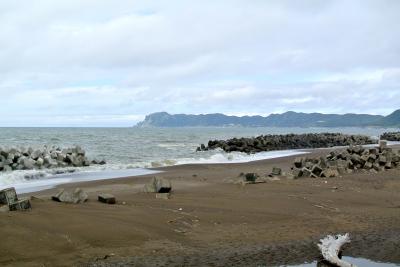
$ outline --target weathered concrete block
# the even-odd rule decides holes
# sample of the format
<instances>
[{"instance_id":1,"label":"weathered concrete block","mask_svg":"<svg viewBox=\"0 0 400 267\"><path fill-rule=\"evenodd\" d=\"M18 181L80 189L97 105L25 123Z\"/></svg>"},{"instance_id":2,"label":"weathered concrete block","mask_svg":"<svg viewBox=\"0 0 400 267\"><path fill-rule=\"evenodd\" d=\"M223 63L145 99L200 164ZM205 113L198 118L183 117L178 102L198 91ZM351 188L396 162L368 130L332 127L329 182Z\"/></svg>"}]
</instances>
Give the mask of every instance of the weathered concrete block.
<instances>
[{"instance_id":1,"label":"weathered concrete block","mask_svg":"<svg viewBox=\"0 0 400 267\"><path fill-rule=\"evenodd\" d=\"M322 174L323 169L317 164L313 166L311 170L312 173L317 176L320 176L321 172Z\"/></svg>"},{"instance_id":2,"label":"weathered concrete block","mask_svg":"<svg viewBox=\"0 0 400 267\"><path fill-rule=\"evenodd\" d=\"M23 210L27 210L31 209L31 204L29 200L30 199L25 198L23 199L17 200L16 202L9 204L9 210L12 211Z\"/></svg>"},{"instance_id":3,"label":"weathered concrete block","mask_svg":"<svg viewBox=\"0 0 400 267\"><path fill-rule=\"evenodd\" d=\"M254 183L258 177L259 176L255 173L247 173L243 176L245 177L245 181L249 182L253 182Z\"/></svg>"},{"instance_id":4,"label":"weathered concrete block","mask_svg":"<svg viewBox=\"0 0 400 267\"><path fill-rule=\"evenodd\" d=\"M312 173L311 170L305 167L304 167L300 170L302 170L302 174L304 174L301 176L306 177L310 177Z\"/></svg>"},{"instance_id":5,"label":"weathered concrete block","mask_svg":"<svg viewBox=\"0 0 400 267\"><path fill-rule=\"evenodd\" d=\"M327 169L326 169L321 173L321 177L335 177L339 176L339 171L337 169L329 168Z\"/></svg>"},{"instance_id":6,"label":"weathered concrete block","mask_svg":"<svg viewBox=\"0 0 400 267\"><path fill-rule=\"evenodd\" d=\"M385 165L387 162L387 160L386 156L380 155L378 161L379 159L379 163L382 165Z\"/></svg>"},{"instance_id":7,"label":"weathered concrete block","mask_svg":"<svg viewBox=\"0 0 400 267\"><path fill-rule=\"evenodd\" d=\"M297 177L298 178L302 177L303 175L303 173L301 169L296 169L298 168L292 170L292 174L296 180Z\"/></svg>"},{"instance_id":8,"label":"weathered concrete block","mask_svg":"<svg viewBox=\"0 0 400 267\"><path fill-rule=\"evenodd\" d=\"M157 177L153 177L153 179L149 182L151 183L146 184L144 188L144 192L153 193L169 193L172 189L172 187L171 182L163 178Z\"/></svg>"},{"instance_id":9,"label":"weathered concrete block","mask_svg":"<svg viewBox=\"0 0 400 267\"><path fill-rule=\"evenodd\" d=\"M9 205L10 203L14 203L14 202L18 201L18 198L14 187L10 188L7 188L0 191L0 204Z\"/></svg>"},{"instance_id":10,"label":"weathered concrete block","mask_svg":"<svg viewBox=\"0 0 400 267\"><path fill-rule=\"evenodd\" d=\"M303 160L304 159L300 157L296 157L294 161L294 164L296 168L302 168Z\"/></svg>"},{"instance_id":11,"label":"weathered concrete block","mask_svg":"<svg viewBox=\"0 0 400 267\"><path fill-rule=\"evenodd\" d=\"M273 167L271 174L271 175L276 176L278 176L282 174L282 169L277 167Z\"/></svg>"},{"instance_id":12,"label":"weathered concrete block","mask_svg":"<svg viewBox=\"0 0 400 267\"><path fill-rule=\"evenodd\" d=\"M116 199L114 195L102 193L98 195L98 201L109 204L114 204L116 203Z\"/></svg>"},{"instance_id":13,"label":"weathered concrete block","mask_svg":"<svg viewBox=\"0 0 400 267\"><path fill-rule=\"evenodd\" d=\"M367 169L368 170L372 168L373 166L374 165L370 162L366 162L364 165L364 169Z\"/></svg>"},{"instance_id":14,"label":"weathered concrete block","mask_svg":"<svg viewBox=\"0 0 400 267\"><path fill-rule=\"evenodd\" d=\"M75 192L68 192L63 189L60 190L56 195L52 196L52 200L59 202L69 203L73 203L76 204L85 202L88 200L88 196L86 192L79 188L77 188L73 191Z\"/></svg>"},{"instance_id":15,"label":"weathered concrete block","mask_svg":"<svg viewBox=\"0 0 400 267\"><path fill-rule=\"evenodd\" d=\"M391 169L393 166L391 161L387 161L389 162L386 162L385 167L384 165L385 169Z\"/></svg>"}]
</instances>

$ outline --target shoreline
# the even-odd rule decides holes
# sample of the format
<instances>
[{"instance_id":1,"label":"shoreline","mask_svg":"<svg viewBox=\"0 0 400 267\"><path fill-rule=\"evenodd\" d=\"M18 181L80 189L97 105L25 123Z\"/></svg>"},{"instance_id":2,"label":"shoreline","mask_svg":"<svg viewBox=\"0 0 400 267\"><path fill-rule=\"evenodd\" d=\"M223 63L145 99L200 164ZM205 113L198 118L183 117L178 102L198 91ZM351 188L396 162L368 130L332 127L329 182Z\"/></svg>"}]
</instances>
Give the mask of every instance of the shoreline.
<instances>
[{"instance_id":1,"label":"shoreline","mask_svg":"<svg viewBox=\"0 0 400 267\"><path fill-rule=\"evenodd\" d=\"M77 205L60 203L49 200L49 196L60 188L25 194L36 196L32 201L32 211L0 214L0 234L6 242L0 243L0 263L4 266L158 266L202 266L206 265L223 266L272 266L298 263L316 260L320 254L316 246L319 239L325 235L349 232L353 241L344 250L344 255L368 258L373 260L400 263L400 253L397 248L400 244L400 194L400 169L395 169L374 174L356 173L334 178L312 178L269 180L265 183L242 186L232 182L243 172L269 173L273 166L281 167L283 171L288 170L296 156L290 156L244 163L179 165L154 169L164 171L156 175L171 180L174 191L170 200L156 199L153 194L142 193L142 188L154 175L139 176L68 184L60 186L67 189L80 187L89 193L89 202ZM96 201L99 192L114 194L118 203L110 206ZM331 149L311 150L310 155L323 155Z\"/></svg>"}]
</instances>

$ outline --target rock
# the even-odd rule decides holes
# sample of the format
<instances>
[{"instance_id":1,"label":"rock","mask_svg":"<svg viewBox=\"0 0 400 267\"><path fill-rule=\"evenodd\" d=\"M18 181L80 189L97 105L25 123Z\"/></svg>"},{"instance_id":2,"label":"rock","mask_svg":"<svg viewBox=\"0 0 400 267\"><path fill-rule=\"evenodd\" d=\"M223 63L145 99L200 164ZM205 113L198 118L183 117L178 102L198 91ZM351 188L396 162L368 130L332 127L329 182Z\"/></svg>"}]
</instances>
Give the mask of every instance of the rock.
<instances>
[{"instance_id":1,"label":"rock","mask_svg":"<svg viewBox=\"0 0 400 267\"><path fill-rule=\"evenodd\" d=\"M351 162L356 165L356 164L360 164L361 162L361 156L357 154L352 154L351 157Z\"/></svg>"},{"instance_id":2,"label":"rock","mask_svg":"<svg viewBox=\"0 0 400 267\"><path fill-rule=\"evenodd\" d=\"M38 158L36 161L36 165L40 167L44 164L44 159L42 158Z\"/></svg>"},{"instance_id":3,"label":"rock","mask_svg":"<svg viewBox=\"0 0 400 267\"><path fill-rule=\"evenodd\" d=\"M10 187L12 188L7 188L0 191L0 204L7 205L11 204L9 203L13 203L19 200L18 199L18 198L14 187Z\"/></svg>"},{"instance_id":4,"label":"rock","mask_svg":"<svg viewBox=\"0 0 400 267\"><path fill-rule=\"evenodd\" d=\"M9 205L9 209L10 211L25 210L30 210L31 208L31 204L28 198L24 198L22 199L15 201L17 202L12 203Z\"/></svg>"},{"instance_id":5,"label":"rock","mask_svg":"<svg viewBox=\"0 0 400 267\"><path fill-rule=\"evenodd\" d=\"M389 160L389 162L386 162L385 167L384 165L385 169L391 169L392 168L392 164Z\"/></svg>"},{"instance_id":6,"label":"rock","mask_svg":"<svg viewBox=\"0 0 400 267\"><path fill-rule=\"evenodd\" d=\"M302 173L302 177L311 177L312 172L308 168L304 167L301 169Z\"/></svg>"},{"instance_id":7,"label":"rock","mask_svg":"<svg viewBox=\"0 0 400 267\"><path fill-rule=\"evenodd\" d=\"M273 167L271 174L273 176L279 176L283 173L282 172L281 168L275 167Z\"/></svg>"},{"instance_id":8,"label":"rock","mask_svg":"<svg viewBox=\"0 0 400 267\"><path fill-rule=\"evenodd\" d=\"M364 165L364 169L367 169L368 170L372 168L373 166L374 165L370 162L366 162Z\"/></svg>"},{"instance_id":9,"label":"rock","mask_svg":"<svg viewBox=\"0 0 400 267\"><path fill-rule=\"evenodd\" d=\"M63 189L60 189L60 190L56 195L52 196L52 200L59 202L68 203L72 203L76 204L85 202L88 200L88 196L86 192L79 188L77 188L72 192L68 192Z\"/></svg>"},{"instance_id":10,"label":"rock","mask_svg":"<svg viewBox=\"0 0 400 267\"><path fill-rule=\"evenodd\" d=\"M296 157L294 161L294 166L297 168L302 168L303 160L304 159L300 157Z\"/></svg>"},{"instance_id":11,"label":"rock","mask_svg":"<svg viewBox=\"0 0 400 267\"><path fill-rule=\"evenodd\" d=\"M299 178L303 176L303 171L300 169L296 169L296 168L292 170L292 174L294 178Z\"/></svg>"},{"instance_id":12,"label":"rock","mask_svg":"<svg viewBox=\"0 0 400 267\"><path fill-rule=\"evenodd\" d=\"M157 177L153 177L153 179L149 182L151 183L146 184L144 188L144 192L151 193L167 193L171 192L172 188L170 181L167 180L163 178Z\"/></svg>"},{"instance_id":13,"label":"rock","mask_svg":"<svg viewBox=\"0 0 400 267\"><path fill-rule=\"evenodd\" d=\"M321 177L335 177L339 176L339 171L337 169L333 169L329 168L327 170L326 168L323 172L322 170Z\"/></svg>"},{"instance_id":14,"label":"rock","mask_svg":"<svg viewBox=\"0 0 400 267\"><path fill-rule=\"evenodd\" d=\"M387 163L387 159L386 156L380 155L378 159L378 160L381 165L385 165Z\"/></svg>"},{"instance_id":15,"label":"rock","mask_svg":"<svg viewBox=\"0 0 400 267\"><path fill-rule=\"evenodd\" d=\"M247 173L244 175L245 179L246 182L250 182L254 183L258 177L258 174L254 173Z\"/></svg>"},{"instance_id":16,"label":"rock","mask_svg":"<svg viewBox=\"0 0 400 267\"><path fill-rule=\"evenodd\" d=\"M313 166L311 170L312 173L317 176L320 176L321 172L322 174L323 169L317 164Z\"/></svg>"},{"instance_id":17,"label":"rock","mask_svg":"<svg viewBox=\"0 0 400 267\"><path fill-rule=\"evenodd\" d=\"M98 201L109 204L114 204L116 203L116 199L115 196L114 196L110 194L106 194L102 193L98 195Z\"/></svg>"}]
</instances>

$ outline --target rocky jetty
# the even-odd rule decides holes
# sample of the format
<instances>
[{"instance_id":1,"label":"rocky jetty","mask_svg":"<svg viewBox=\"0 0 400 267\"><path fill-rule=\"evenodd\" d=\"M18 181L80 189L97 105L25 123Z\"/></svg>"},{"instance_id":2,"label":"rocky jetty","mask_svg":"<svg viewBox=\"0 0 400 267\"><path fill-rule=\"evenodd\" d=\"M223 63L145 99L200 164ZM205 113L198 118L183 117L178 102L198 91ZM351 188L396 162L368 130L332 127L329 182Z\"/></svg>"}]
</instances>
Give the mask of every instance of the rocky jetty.
<instances>
[{"instance_id":1,"label":"rocky jetty","mask_svg":"<svg viewBox=\"0 0 400 267\"><path fill-rule=\"evenodd\" d=\"M88 166L92 164L105 164L105 161L95 161L97 160L90 161L86 156L86 152L79 146L68 148L50 147L45 146L41 149L25 148L0 148L0 171L24 170L43 169L70 167L79 167Z\"/></svg>"},{"instance_id":2,"label":"rocky jetty","mask_svg":"<svg viewBox=\"0 0 400 267\"><path fill-rule=\"evenodd\" d=\"M371 137L360 135L348 135L337 133L311 133L309 134L298 134L276 135L262 135L251 138L235 138L227 140L209 140L207 147L203 144L197 148L197 151L202 151L220 148L227 152L235 151L249 153L255 153L265 151L293 149L318 148L340 146L358 145L373 144L378 142L370 138Z\"/></svg>"},{"instance_id":3,"label":"rocky jetty","mask_svg":"<svg viewBox=\"0 0 400 267\"><path fill-rule=\"evenodd\" d=\"M400 132L386 132L384 133L380 136L381 141L382 140L393 141L400 141Z\"/></svg>"},{"instance_id":4,"label":"rocky jetty","mask_svg":"<svg viewBox=\"0 0 400 267\"><path fill-rule=\"evenodd\" d=\"M314 178L321 177L335 177L341 175L359 171L362 172L369 172L374 173L388 169L400 167L400 152L386 146L386 142L381 141L379 147L369 148L365 148L361 146L351 146L344 150L331 151L328 155L316 158L301 157L295 158L291 172L287 175L292 178L310 177Z\"/></svg>"}]
</instances>

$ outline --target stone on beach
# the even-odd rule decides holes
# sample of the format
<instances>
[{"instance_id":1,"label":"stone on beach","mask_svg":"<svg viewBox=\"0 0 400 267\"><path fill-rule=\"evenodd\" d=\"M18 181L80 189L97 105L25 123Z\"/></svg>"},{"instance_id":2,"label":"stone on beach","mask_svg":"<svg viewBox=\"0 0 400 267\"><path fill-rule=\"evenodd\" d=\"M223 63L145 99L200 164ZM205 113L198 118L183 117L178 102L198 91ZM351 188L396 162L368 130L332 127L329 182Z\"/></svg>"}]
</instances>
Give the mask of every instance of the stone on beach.
<instances>
[{"instance_id":1,"label":"stone on beach","mask_svg":"<svg viewBox=\"0 0 400 267\"><path fill-rule=\"evenodd\" d=\"M29 200L30 199L24 198L22 199L20 199L15 202L10 204L9 206L9 210L11 211L22 210L26 210L31 209L31 204Z\"/></svg>"},{"instance_id":2,"label":"stone on beach","mask_svg":"<svg viewBox=\"0 0 400 267\"><path fill-rule=\"evenodd\" d=\"M88 200L88 196L86 192L83 190L79 188L76 188L73 192L69 191L65 191L64 189L60 189L60 190L56 195L52 196L52 198L51 199L58 202L68 203L72 203L76 204L85 202Z\"/></svg>"},{"instance_id":3,"label":"stone on beach","mask_svg":"<svg viewBox=\"0 0 400 267\"><path fill-rule=\"evenodd\" d=\"M0 191L0 204L10 205L8 204L10 203L17 202L18 198L14 187L11 188L7 188Z\"/></svg>"},{"instance_id":4,"label":"stone on beach","mask_svg":"<svg viewBox=\"0 0 400 267\"><path fill-rule=\"evenodd\" d=\"M280 176L282 173L282 169L277 167L273 167L271 174L271 176Z\"/></svg>"},{"instance_id":5,"label":"stone on beach","mask_svg":"<svg viewBox=\"0 0 400 267\"><path fill-rule=\"evenodd\" d=\"M160 177L153 177L151 181L147 184L144 187L144 192L151 193L167 193L171 192L172 188L171 182L170 181Z\"/></svg>"},{"instance_id":6,"label":"stone on beach","mask_svg":"<svg viewBox=\"0 0 400 267\"><path fill-rule=\"evenodd\" d=\"M19 199L16 193L15 188L7 188L0 191L0 211L7 211L26 210L31 209L31 205L29 199L25 198Z\"/></svg>"},{"instance_id":7,"label":"stone on beach","mask_svg":"<svg viewBox=\"0 0 400 267\"><path fill-rule=\"evenodd\" d=\"M110 194L102 193L98 195L98 201L108 204L114 204L116 203L116 199L114 195Z\"/></svg>"}]
</instances>

